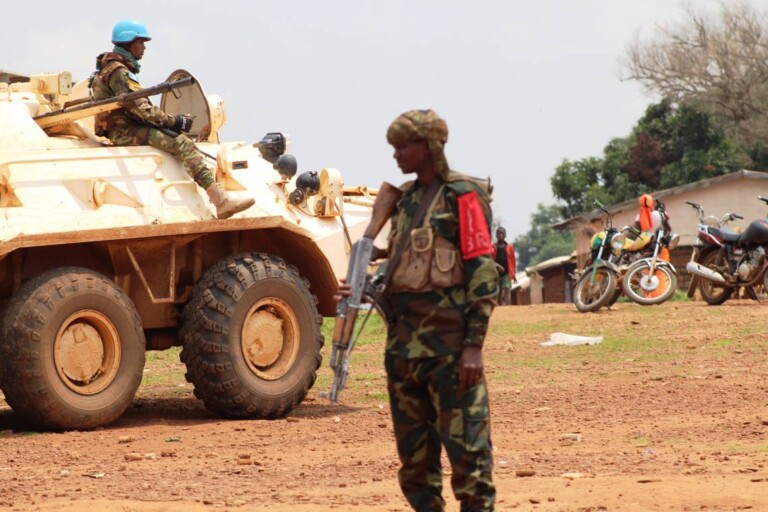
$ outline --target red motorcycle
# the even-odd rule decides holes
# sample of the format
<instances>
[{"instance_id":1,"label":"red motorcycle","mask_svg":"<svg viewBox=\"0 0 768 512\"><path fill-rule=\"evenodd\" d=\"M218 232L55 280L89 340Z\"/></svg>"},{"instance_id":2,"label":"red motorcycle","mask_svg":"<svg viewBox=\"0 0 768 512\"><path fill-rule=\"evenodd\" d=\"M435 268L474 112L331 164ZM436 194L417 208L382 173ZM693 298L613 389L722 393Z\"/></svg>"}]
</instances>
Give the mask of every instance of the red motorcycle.
<instances>
[{"instance_id":1,"label":"red motorcycle","mask_svg":"<svg viewBox=\"0 0 768 512\"><path fill-rule=\"evenodd\" d=\"M756 287L768 288L768 279L766 253L768 246L768 221L764 219L754 220L741 234L725 228L699 223L697 237L700 243L694 250L692 260L685 266L688 272L698 277L698 287L703 299L710 305L719 305L726 301L740 286L751 290L754 296ZM768 204L768 199L758 196L762 200ZM730 214L734 218L741 218L734 214ZM693 293L689 290L689 296Z\"/></svg>"}]
</instances>

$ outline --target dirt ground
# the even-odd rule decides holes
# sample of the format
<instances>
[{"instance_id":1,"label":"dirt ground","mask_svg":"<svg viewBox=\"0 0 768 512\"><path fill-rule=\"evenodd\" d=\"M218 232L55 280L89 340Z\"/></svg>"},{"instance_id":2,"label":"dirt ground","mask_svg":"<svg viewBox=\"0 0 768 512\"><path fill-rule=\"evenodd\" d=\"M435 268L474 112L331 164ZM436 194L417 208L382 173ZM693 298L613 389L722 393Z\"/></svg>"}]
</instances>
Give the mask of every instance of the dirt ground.
<instances>
[{"instance_id":1,"label":"dirt ground","mask_svg":"<svg viewBox=\"0 0 768 512\"><path fill-rule=\"evenodd\" d=\"M768 346L768 306L749 301L731 301L720 307L685 302L646 307L623 303L595 314L580 314L569 304L498 308L484 352L492 407L498 511L768 510L768 409L766 373ZM143 384L135 403L116 424L91 432L43 433L25 431L0 399L0 511L207 511L212 510L329 511L407 511L396 482L397 461L387 403L380 344L362 346L352 362L353 385L342 394L342 405L331 406L318 395L328 384L327 348L319 381L305 402L286 419L271 421L228 421L213 417L194 399L188 384ZM540 346L554 332L604 337L603 343L592 346ZM447 511L459 511L446 481ZM180 364L172 363L170 370L183 373Z\"/></svg>"}]
</instances>

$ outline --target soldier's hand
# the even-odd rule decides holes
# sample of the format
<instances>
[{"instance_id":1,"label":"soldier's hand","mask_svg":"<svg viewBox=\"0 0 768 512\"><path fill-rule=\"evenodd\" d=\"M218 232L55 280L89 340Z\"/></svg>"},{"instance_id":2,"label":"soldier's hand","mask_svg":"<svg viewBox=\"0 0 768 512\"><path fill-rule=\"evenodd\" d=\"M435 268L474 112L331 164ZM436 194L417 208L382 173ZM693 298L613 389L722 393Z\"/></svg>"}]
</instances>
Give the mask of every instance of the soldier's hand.
<instances>
[{"instance_id":1,"label":"soldier's hand","mask_svg":"<svg viewBox=\"0 0 768 512\"><path fill-rule=\"evenodd\" d=\"M479 382L483 377L483 370L482 351L480 347L474 346L468 346L463 349L458 365L459 379L459 385L458 389L459 395Z\"/></svg>"},{"instance_id":2,"label":"soldier's hand","mask_svg":"<svg viewBox=\"0 0 768 512\"><path fill-rule=\"evenodd\" d=\"M380 248L376 246L373 246L373 249L370 261L375 261L381 259L383 259L387 257L387 249Z\"/></svg>"},{"instance_id":3,"label":"soldier's hand","mask_svg":"<svg viewBox=\"0 0 768 512\"><path fill-rule=\"evenodd\" d=\"M191 115L185 114L179 114L175 116L175 121L174 125L172 129L177 132L182 133L186 133L190 131L193 123L193 119Z\"/></svg>"},{"instance_id":4,"label":"soldier's hand","mask_svg":"<svg viewBox=\"0 0 768 512\"><path fill-rule=\"evenodd\" d=\"M337 291L333 297L336 302L342 301L342 298L351 296L351 285L346 283L346 281L343 277L340 281L341 283Z\"/></svg>"}]
</instances>

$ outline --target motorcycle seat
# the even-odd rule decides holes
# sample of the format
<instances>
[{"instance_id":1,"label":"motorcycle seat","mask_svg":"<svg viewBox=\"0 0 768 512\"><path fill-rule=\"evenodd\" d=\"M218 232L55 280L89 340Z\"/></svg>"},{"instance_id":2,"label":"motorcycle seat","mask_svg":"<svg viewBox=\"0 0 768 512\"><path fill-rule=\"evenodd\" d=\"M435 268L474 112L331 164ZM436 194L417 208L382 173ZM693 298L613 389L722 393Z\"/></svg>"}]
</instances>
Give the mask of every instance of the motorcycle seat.
<instances>
[{"instance_id":1,"label":"motorcycle seat","mask_svg":"<svg viewBox=\"0 0 768 512\"><path fill-rule=\"evenodd\" d=\"M723 228L709 227L709 232L716 237L726 242L735 242L740 238L741 234L728 229Z\"/></svg>"}]
</instances>

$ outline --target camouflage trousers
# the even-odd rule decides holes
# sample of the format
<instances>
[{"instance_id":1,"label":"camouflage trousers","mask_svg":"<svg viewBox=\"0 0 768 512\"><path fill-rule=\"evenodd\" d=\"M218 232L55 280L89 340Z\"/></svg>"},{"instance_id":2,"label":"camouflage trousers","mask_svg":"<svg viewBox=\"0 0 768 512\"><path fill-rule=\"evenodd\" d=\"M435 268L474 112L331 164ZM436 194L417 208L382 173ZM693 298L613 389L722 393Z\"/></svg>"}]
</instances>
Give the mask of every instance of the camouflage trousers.
<instances>
[{"instance_id":1,"label":"camouflage trousers","mask_svg":"<svg viewBox=\"0 0 768 512\"><path fill-rule=\"evenodd\" d=\"M185 170L199 186L206 190L214 182L214 178L210 170L204 161L204 157L187 136L181 134L176 137L170 136L155 128L137 124L116 127L109 132L109 138L115 146L122 146L149 145L167 152L181 161Z\"/></svg>"},{"instance_id":2,"label":"camouflage trousers","mask_svg":"<svg viewBox=\"0 0 768 512\"><path fill-rule=\"evenodd\" d=\"M420 512L444 511L445 503L442 494L441 446L445 447L452 469L451 484L454 495L460 502L462 512L493 511L496 491L492 478L492 447L490 437L490 412L485 380L458 394L458 355L429 358L406 359L387 352L385 358L391 411L397 448L401 464L398 476L401 489L413 509Z\"/></svg>"}]
</instances>

